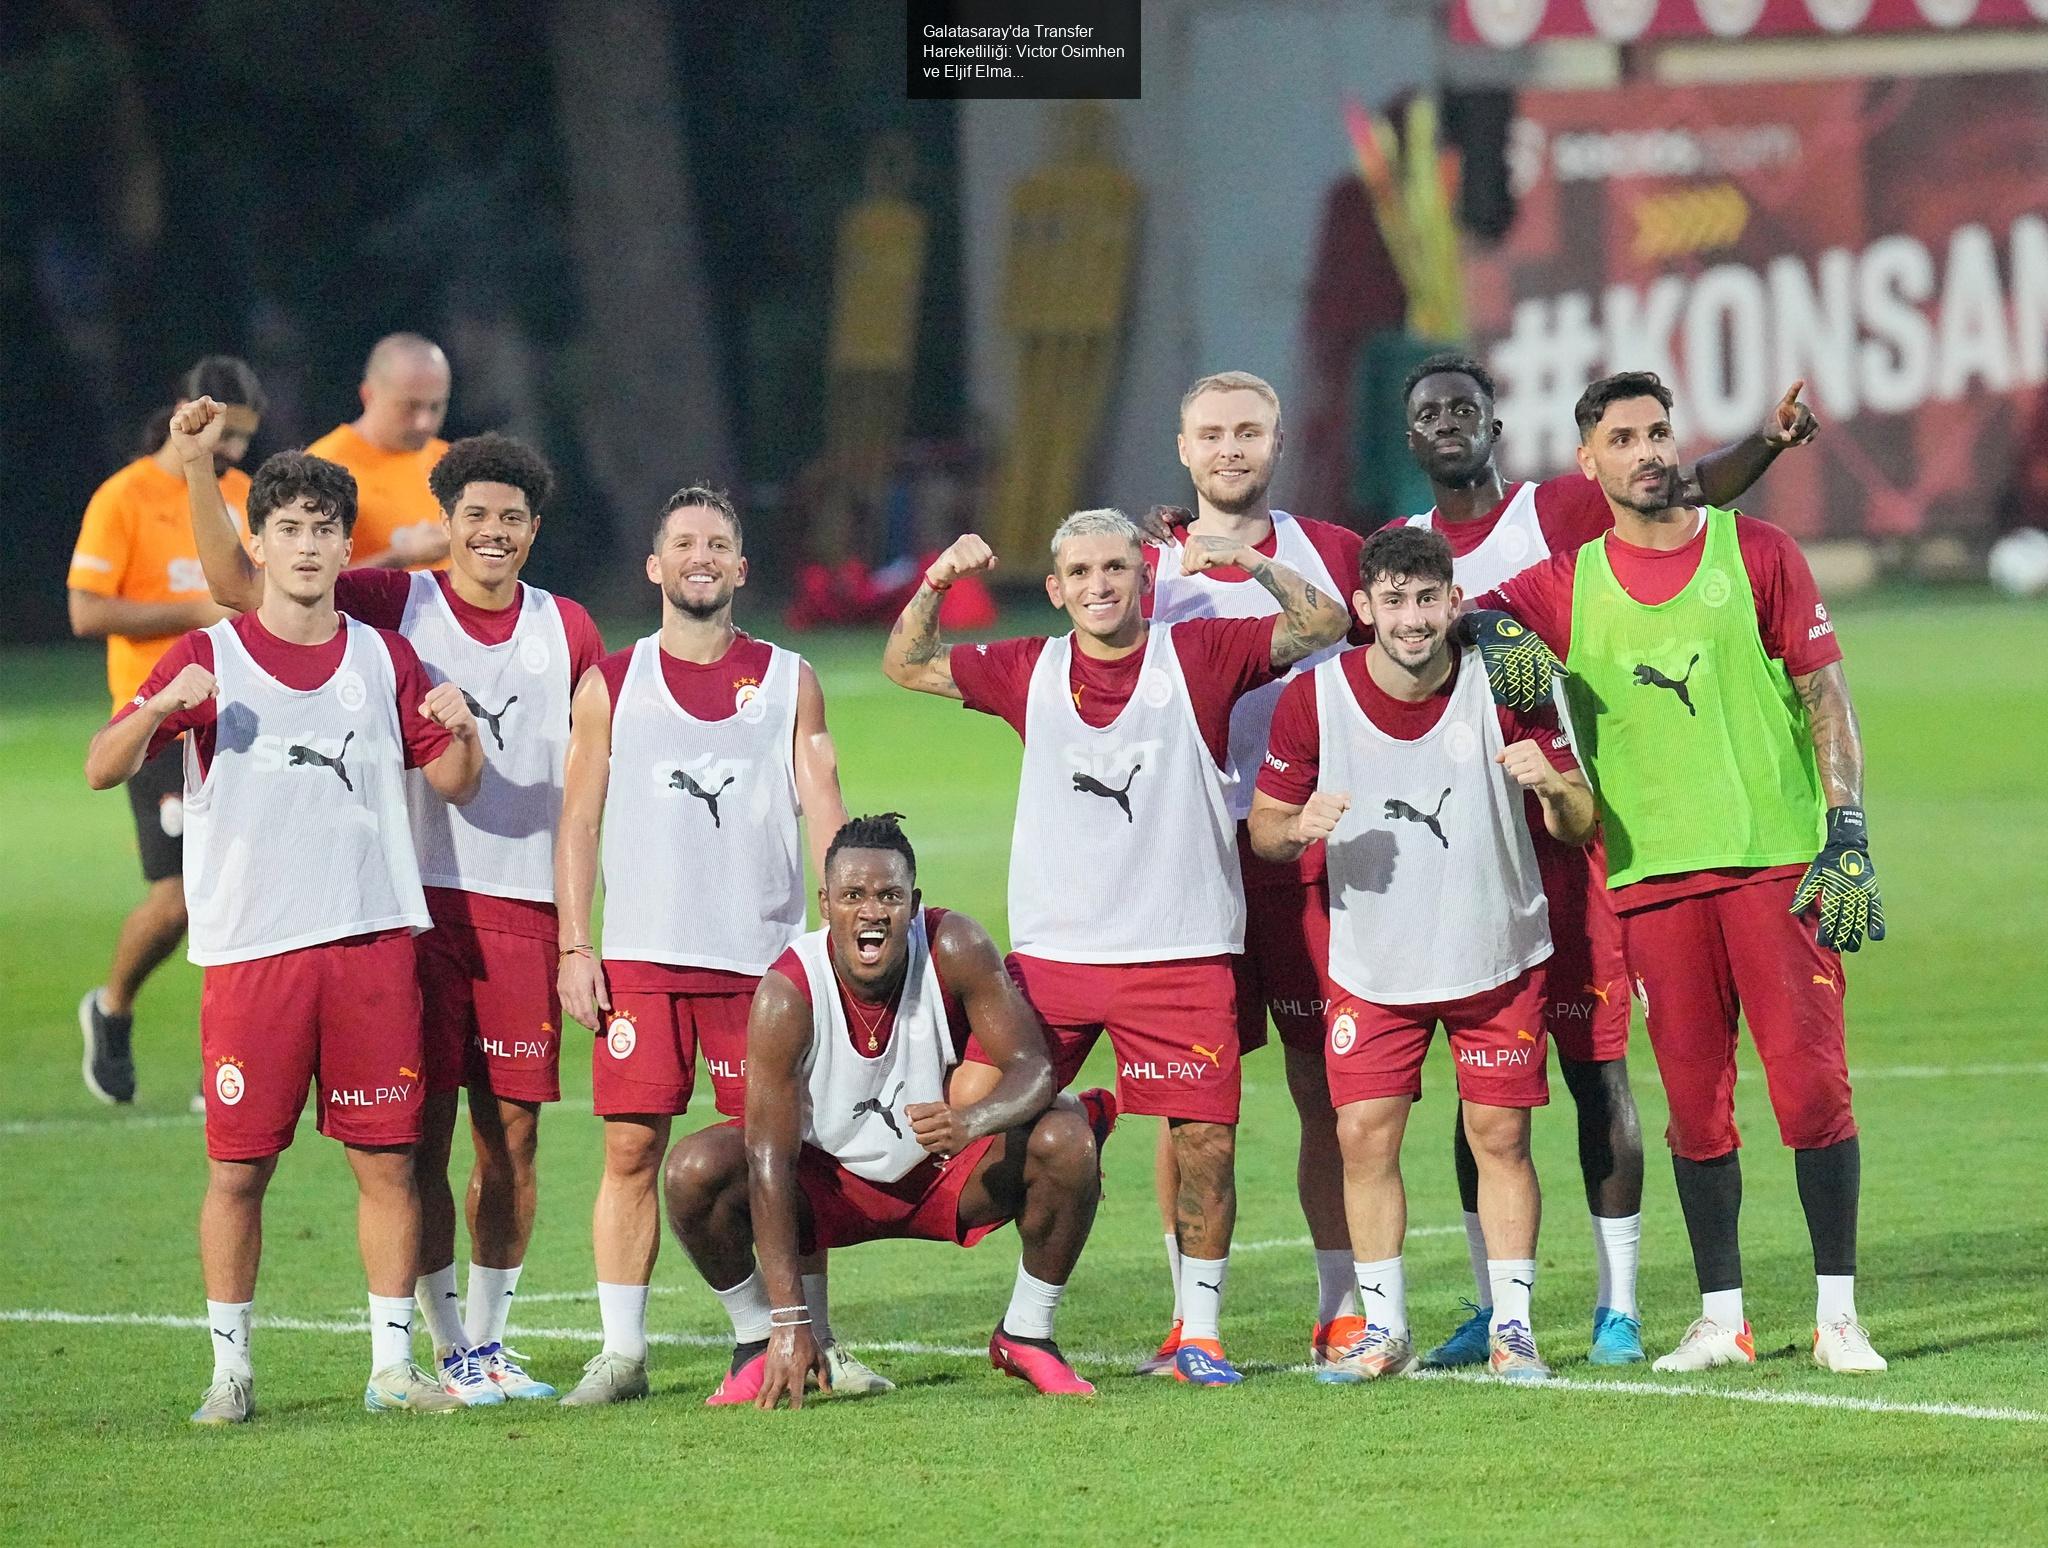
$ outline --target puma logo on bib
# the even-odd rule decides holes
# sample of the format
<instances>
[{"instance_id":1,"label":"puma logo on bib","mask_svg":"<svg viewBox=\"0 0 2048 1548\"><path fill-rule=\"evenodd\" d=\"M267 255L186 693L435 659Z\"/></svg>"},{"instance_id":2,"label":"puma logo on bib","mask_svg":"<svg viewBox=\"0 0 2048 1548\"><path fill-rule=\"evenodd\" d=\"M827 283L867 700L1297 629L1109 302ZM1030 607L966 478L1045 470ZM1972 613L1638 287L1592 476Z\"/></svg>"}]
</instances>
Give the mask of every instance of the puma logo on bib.
<instances>
[{"instance_id":1,"label":"puma logo on bib","mask_svg":"<svg viewBox=\"0 0 2048 1548\"><path fill-rule=\"evenodd\" d=\"M294 744L288 747L288 766L316 765L332 768L347 789L352 793L354 788L343 761L349 744L355 732L351 731L345 735L341 748L332 756L324 754L310 747L300 744Z\"/></svg>"},{"instance_id":2,"label":"puma logo on bib","mask_svg":"<svg viewBox=\"0 0 2048 1548\"><path fill-rule=\"evenodd\" d=\"M1129 793L1132 783L1143 765L1133 765L1121 788L1109 786L1090 775L1076 772L1072 777L1073 789L1078 792L1086 793L1114 801L1122 810L1128 823L1134 822Z\"/></svg>"},{"instance_id":3,"label":"puma logo on bib","mask_svg":"<svg viewBox=\"0 0 2048 1548\"><path fill-rule=\"evenodd\" d=\"M1433 811L1425 813L1414 806L1397 798L1385 800L1384 815L1387 819L1396 819L1420 823L1433 833L1447 851L1450 846L1438 820L1451 790L1446 786Z\"/></svg>"},{"instance_id":4,"label":"puma logo on bib","mask_svg":"<svg viewBox=\"0 0 2048 1548\"><path fill-rule=\"evenodd\" d=\"M501 751L505 749L505 741L499 724L512 705L518 702L518 694L511 695L496 713L487 711L477 699L464 690L462 696L468 708L476 719L488 726L497 748Z\"/></svg>"},{"instance_id":5,"label":"puma logo on bib","mask_svg":"<svg viewBox=\"0 0 2048 1548\"><path fill-rule=\"evenodd\" d=\"M706 803L715 828L721 827L718 805L719 800L725 789L734 783L735 776L729 774L716 790L707 790L685 771L678 769L671 773L670 788L680 789Z\"/></svg>"},{"instance_id":6,"label":"puma logo on bib","mask_svg":"<svg viewBox=\"0 0 2048 1548\"><path fill-rule=\"evenodd\" d=\"M1687 686L1691 675L1700 658L1698 653L1694 653L1683 676L1676 680L1669 678L1656 668L1646 664L1638 664L1634 669L1634 680L1638 686L1654 686L1672 691L1685 707L1689 715L1696 717L1696 711L1690 699Z\"/></svg>"},{"instance_id":7,"label":"puma logo on bib","mask_svg":"<svg viewBox=\"0 0 2048 1548\"><path fill-rule=\"evenodd\" d=\"M898 1140L904 1137L892 1109L895 1103L902 1093L907 1082L899 1080L894 1092L886 1099L872 1097L855 1104L852 1110L852 1117L857 1119L866 1114L871 1113L879 1117Z\"/></svg>"}]
</instances>

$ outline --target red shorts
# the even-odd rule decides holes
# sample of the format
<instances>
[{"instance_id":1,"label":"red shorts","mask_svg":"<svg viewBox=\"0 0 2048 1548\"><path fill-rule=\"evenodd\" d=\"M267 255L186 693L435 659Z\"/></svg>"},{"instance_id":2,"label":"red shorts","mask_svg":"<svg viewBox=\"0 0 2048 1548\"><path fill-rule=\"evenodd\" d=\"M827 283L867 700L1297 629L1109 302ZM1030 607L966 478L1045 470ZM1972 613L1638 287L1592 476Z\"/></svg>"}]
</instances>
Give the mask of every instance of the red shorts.
<instances>
[{"instance_id":1,"label":"red shorts","mask_svg":"<svg viewBox=\"0 0 2048 1548\"><path fill-rule=\"evenodd\" d=\"M744 1116L746 1035L753 990L747 992L702 994L681 992L612 990L612 1004L593 1050L593 1107L599 1117L643 1113L672 1116L686 1112L694 1084L697 1051L701 1047L712 1078L716 1111L732 1119Z\"/></svg>"},{"instance_id":2,"label":"red shorts","mask_svg":"<svg viewBox=\"0 0 2048 1548\"><path fill-rule=\"evenodd\" d=\"M796 1177L811 1210L811 1239L799 1241L800 1251L808 1252L845 1247L877 1239L899 1238L944 1241L970 1247L1005 1223L1003 1219L964 1229L959 1218L959 1199L978 1164L1000 1136L988 1134L947 1160L929 1157L902 1178L886 1184L852 1174L831 1155L806 1143L800 1150Z\"/></svg>"},{"instance_id":3,"label":"red shorts","mask_svg":"<svg viewBox=\"0 0 2048 1548\"><path fill-rule=\"evenodd\" d=\"M426 1093L431 1096L473 1083L508 1101L549 1102L560 1100L561 1017L556 982L557 955L554 940L441 922L418 939L418 973L422 1000Z\"/></svg>"},{"instance_id":4,"label":"red shorts","mask_svg":"<svg viewBox=\"0 0 2048 1548\"><path fill-rule=\"evenodd\" d=\"M1074 964L1013 954L1006 960L1011 976L1045 1024L1057 1088L1063 1089L1073 1081L1101 1033L1107 1032L1118 1063L1117 1098L1123 1113L1232 1124L1238 1120L1241 1092L1233 958L1221 956L1142 964ZM989 1063L972 1037L963 1057Z\"/></svg>"},{"instance_id":5,"label":"red shorts","mask_svg":"<svg viewBox=\"0 0 2048 1548\"><path fill-rule=\"evenodd\" d=\"M1313 1051L1321 1048L1331 992L1324 970L1328 960L1330 926L1326 883L1319 880L1286 886L1263 880L1256 889L1246 886L1247 920L1244 953L1233 958L1240 1052L1247 1053L1266 1044L1269 1014L1285 1046Z\"/></svg>"},{"instance_id":6,"label":"red shorts","mask_svg":"<svg viewBox=\"0 0 2048 1548\"><path fill-rule=\"evenodd\" d=\"M420 999L412 934L399 929L204 969L200 1019L208 1155L216 1160L254 1160L278 1154L290 1145L311 1084L316 1083L318 1131L349 1146L406 1147L419 1140L424 1092Z\"/></svg>"},{"instance_id":7,"label":"red shorts","mask_svg":"<svg viewBox=\"0 0 2048 1548\"><path fill-rule=\"evenodd\" d=\"M1625 1057L1629 1039L1631 1010L1621 925L1606 885L1604 857L1598 846L1569 847L1539 838L1536 848L1548 900L1554 952L1547 965L1551 990L1544 1021L1560 1060L1575 1063L1604 1062Z\"/></svg>"},{"instance_id":8,"label":"red shorts","mask_svg":"<svg viewBox=\"0 0 2048 1548\"><path fill-rule=\"evenodd\" d=\"M1738 1017L1746 1019L1760 1058L1783 1142L1794 1149L1822 1148L1856 1135L1847 1068L1843 971L1839 955L1818 945L1814 912L1794 916L1789 910L1798 879L1788 876L1681 899L1623 915L1629 964L1646 1005L1647 1027L1671 1111L1666 1141L1676 1155L1693 1160L1713 1160L1740 1146L1733 1115Z\"/></svg>"},{"instance_id":9,"label":"red shorts","mask_svg":"<svg viewBox=\"0 0 2048 1548\"><path fill-rule=\"evenodd\" d=\"M1444 1025L1456 1061L1458 1094L1462 1100L1493 1107L1532 1108L1548 1104L1544 1026L1545 963L1503 985L1459 1000L1422 1005L1385 1006L1340 991L1331 1008L1326 1063L1333 1106L1392 1097L1420 1098L1422 1065L1435 1026Z\"/></svg>"}]
</instances>

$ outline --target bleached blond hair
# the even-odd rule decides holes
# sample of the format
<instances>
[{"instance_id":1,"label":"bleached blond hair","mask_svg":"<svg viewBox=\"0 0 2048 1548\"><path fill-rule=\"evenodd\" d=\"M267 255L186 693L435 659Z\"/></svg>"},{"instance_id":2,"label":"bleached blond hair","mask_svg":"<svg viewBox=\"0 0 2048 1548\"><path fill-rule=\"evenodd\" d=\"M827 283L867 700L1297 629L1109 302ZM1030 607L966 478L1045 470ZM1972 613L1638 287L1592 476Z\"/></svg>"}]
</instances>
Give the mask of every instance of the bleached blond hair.
<instances>
[{"instance_id":1,"label":"bleached blond hair","mask_svg":"<svg viewBox=\"0 0 2048 1548\"><path fill-rule=\"evenodd\" d=\"M1191 385L1180 402L1177 426L1184 424L1189 407L1199 396L1212 391L1251 391L1268 403L1274 412L1276 430L1281 420L1281 404L1276 391L1266 380L1249 372L1226 371L1202 376Z\"/></svg>"},{"instance_id":2,"label":"bleached blond hair","mask_svg":"<svg viewBox=\"0 0 2048 1548\"><path fill-rule=\"evenodd\" d=\"M1055 564L1062 544L1072 538L1097 535L1114 535L1122 537L1135 549L1142 549L1143 537L1136 525L1122 511L1112 508L1097 508L1074 512L1064 519L1055 530L1050 541L1049 550Z\"/></svg>"}]
</instances>

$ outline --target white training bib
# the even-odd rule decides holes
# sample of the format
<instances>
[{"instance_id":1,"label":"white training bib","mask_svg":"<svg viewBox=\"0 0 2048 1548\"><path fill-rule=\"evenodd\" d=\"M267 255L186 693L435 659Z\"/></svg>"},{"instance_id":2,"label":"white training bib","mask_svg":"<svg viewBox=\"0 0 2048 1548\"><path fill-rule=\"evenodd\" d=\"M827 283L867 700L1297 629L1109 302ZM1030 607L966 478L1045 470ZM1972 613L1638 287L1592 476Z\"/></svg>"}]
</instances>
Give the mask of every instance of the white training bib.
<instances>
[{"instance_id":1,"label":"white training bib","mask_svg":"<svg viewBox=\"0 0 2048 1548\"><path fill-rule=\"evenodd\" d=\"M793 751L799 657L777 646L757 691L729 718L701 721L679 706L666 685L656 634L637 642L613 715L609 779L601 846L605 899L602 951L606 958L704 967L759 976L802 933L805 917Z\"/></svg>"},{"instance_id":2,"label":"white training bib","mask_svg":"<svg viewBox=\"0 0 2048 1548\"><path fill-rule=\"evenodd\" d=\"M1453 559L1455 582L1469 599L1490 591L1551 555L1536 509L1536 482L1525 481L1517 485L1496 525L1472 552ZM1434 510L1407 518L1408 526L1441 528Z\"/></svg>"},{"instance_id":3,"label":"white training bib","mask_svg":"<svg viewBox=\"0 0 2048 1548\"><path fill-rule=\"evenodd\" d=\"M1384 732L1362 711L1338 661L1326 662L1315 674L1320 743L1318 787L1350 795L1350 806L1328 841L1331 977L1341 987L1379 1005L1412 1005L1456 1000L1499 986L1548 958L1552 951L1547 905L1519 786L1492 760L1505 744L1478 652L1467 650L1443 718L1423 737L1407 741Z\"/></svg>"},{"instance_id":4,"label":"white training bib","mask_svg":"<svg viewBox=\"0 0 2048 1548\"><path fill-rule=\"evenodd\" d=\"M1207 573L1186 577L1179 572L1185 545L1173 540L1162 545L1154 585L1153 620L1167 624L1200 617L1274 617L1280 613L1279 601L1254 580L1222 581ZM1341 652L1346 646L1340 641L1294 665L1283 677L1242 696L1233 707L1230 723L1228 800L1232 818L1242 821L1250 812L1257 775L1267 747L1272 719L1286 681ZM1297 518L1285 512L1273 511L1276 558L1345 606L1356 581L1340 586Z\"/></svg>"},{"instance_id":5,"label":"white training bib","mask_svg":"<svg viewBox=\"0 0 2048 1548\"><path fill-rule=\"evenodd\" d=\"M930 952L923 910L911 920L905 975L889 1040L873 1058L863 1055L853 1045L830 954L828 931L820 929L801 936L794 947L807 976L812 1006L812 1039L801 1065L805 1083L804 1141L833 1156L854 1174L878 1182L896 1182L927 1157L903 1113L906 1104L943 1101L947 1071L956 1061L941 985Z\"/></svg>"},{"instance_id":6,"label":"white training bib","mask_svg":"<svg viewBox=\"0 0 2048 1548\"><path fill-rule=\"evenodd\" d=\"M484 645L463 629L432 571L414 573L400 628L434 682L452 681L462 690L476 721L486 762L480 787L472 802L458 808L438 798L417 769L408 774L408 806L423 884L546 903L553 902L553 838L560 810L573 688L568 642L555 597L523 584L513 634L500 645Z\"/></svg>"},{"instance_id":7,"label":"white training bib","mask_svg":"<svg viewBox=\"0 0 2048 1548\"><path fill-rule=\"evenodd\" d=\"M191 961L203 965L231 963L395 928L425 929L430 925L406 817L403 774L404 756L392 658L374 629L343 616L347 637L340 665L321 688L300 691L278 682L252 658L229 620L209 627L218 692L215 752L202 778L193 737L185 738L183 866Z\"/></svg>"},{"instance_id":8,"label":"white training bib","mask_svg":"<svg viewBox=\"0 0 2048 1548\"><path fill-rule=\"evenodd\" d=\"M1048 640L1030 678L1008 893L1013 949L1025 955L1074 963L1153 962L1241 952L1246 909L1224 779L1200 733L1177 654L1170 643L1173 625L1151 626L1136 691L1112 723L1098 730L1081 719L1069 685L1072 634Z\"/></svg>"}]
</instances>

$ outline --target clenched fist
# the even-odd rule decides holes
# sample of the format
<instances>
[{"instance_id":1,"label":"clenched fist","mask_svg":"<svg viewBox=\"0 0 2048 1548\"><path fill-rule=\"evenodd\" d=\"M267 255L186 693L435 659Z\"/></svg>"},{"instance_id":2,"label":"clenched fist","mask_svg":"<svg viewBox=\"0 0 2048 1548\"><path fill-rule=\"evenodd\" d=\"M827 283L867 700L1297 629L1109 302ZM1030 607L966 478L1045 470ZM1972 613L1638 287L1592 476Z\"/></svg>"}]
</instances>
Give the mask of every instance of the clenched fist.
<instances>
[{"instance_id":1,"label":"clenched fist","mask_svg":"<svg viewBox=\"0 0 2048 1548\"><path fill-rule=\"evenodd\" d=\"M1562 777L1536 740L1524 739L1508 746L1495 756L1495 760L1517 784L1525 789L1539 792L1562 781Z\"/></svg>"},{"instance_id":2,"label":"clenched fist","mask_svg":"<svg viewBox=\"0 0 2048 1548\"><path fill-rule=\"evenodd\" d=\"M1348 793L1319 790L1314 791L1294 820L1294 839L1306 846L1328 839L1350 807L1351 801Z\"/></svg>"},{"instance_id":3,"label":"clenched fist","mask_svg":"<svg viewBox=\"0 0 2048 1548\"><path fill-rule=\"evenodd\" d=\"M185 462L210 461L226 429L227 407L206 395L183 404L174 411L169 424L170 439L180 459Z\"/></svg>"},{"instance_id":4,"label":"clenched fist","mask_svg":"<svg viewBox=\"0 0 2048 1548\"><path fill-rule=\"evenodd\" d=\"M461 689L451 682L440 682L431 688L420 704L420 712L424 718L446 729L457 739L470 740L476 738L477 730L473 714Z\"/></svg>"},{"instance_id":5,"label":"clenched fist","mask_svg":"<svg viewBox=\"0 0 2048 1548\"><path fill-rule=\"evenodd\" d=\"M960 536L932 563L925 575L926 582L935 587L943 587L967 573L995 569L998 560L988 543L977 534L969 533Z\"/></svg>"},{"instance_id":6,"label":"clenched fist","mask_svg":"<svg viewBox=\"0 0 2048 1548\"><path fill-rule=\"evenodd\" d=\"M1249 568L1260 558L1255 550L1237 540L1218 536L1190 534L1182 549L1181 574L1191 576L1213 569L1235 566Z\"/></svg>"},{"instance_id":7,"label":"clenched fist","mask_svg":"<svg viewBox=\"0 0 2048 1548\"><path fill-rule=\"evenodd\" d=\"M165 717L177 712L192 708L215 696L218 690L217 680L211 671L195 662L186 665L151 701L151 708Z\"/></svg>"}]
</instances>

